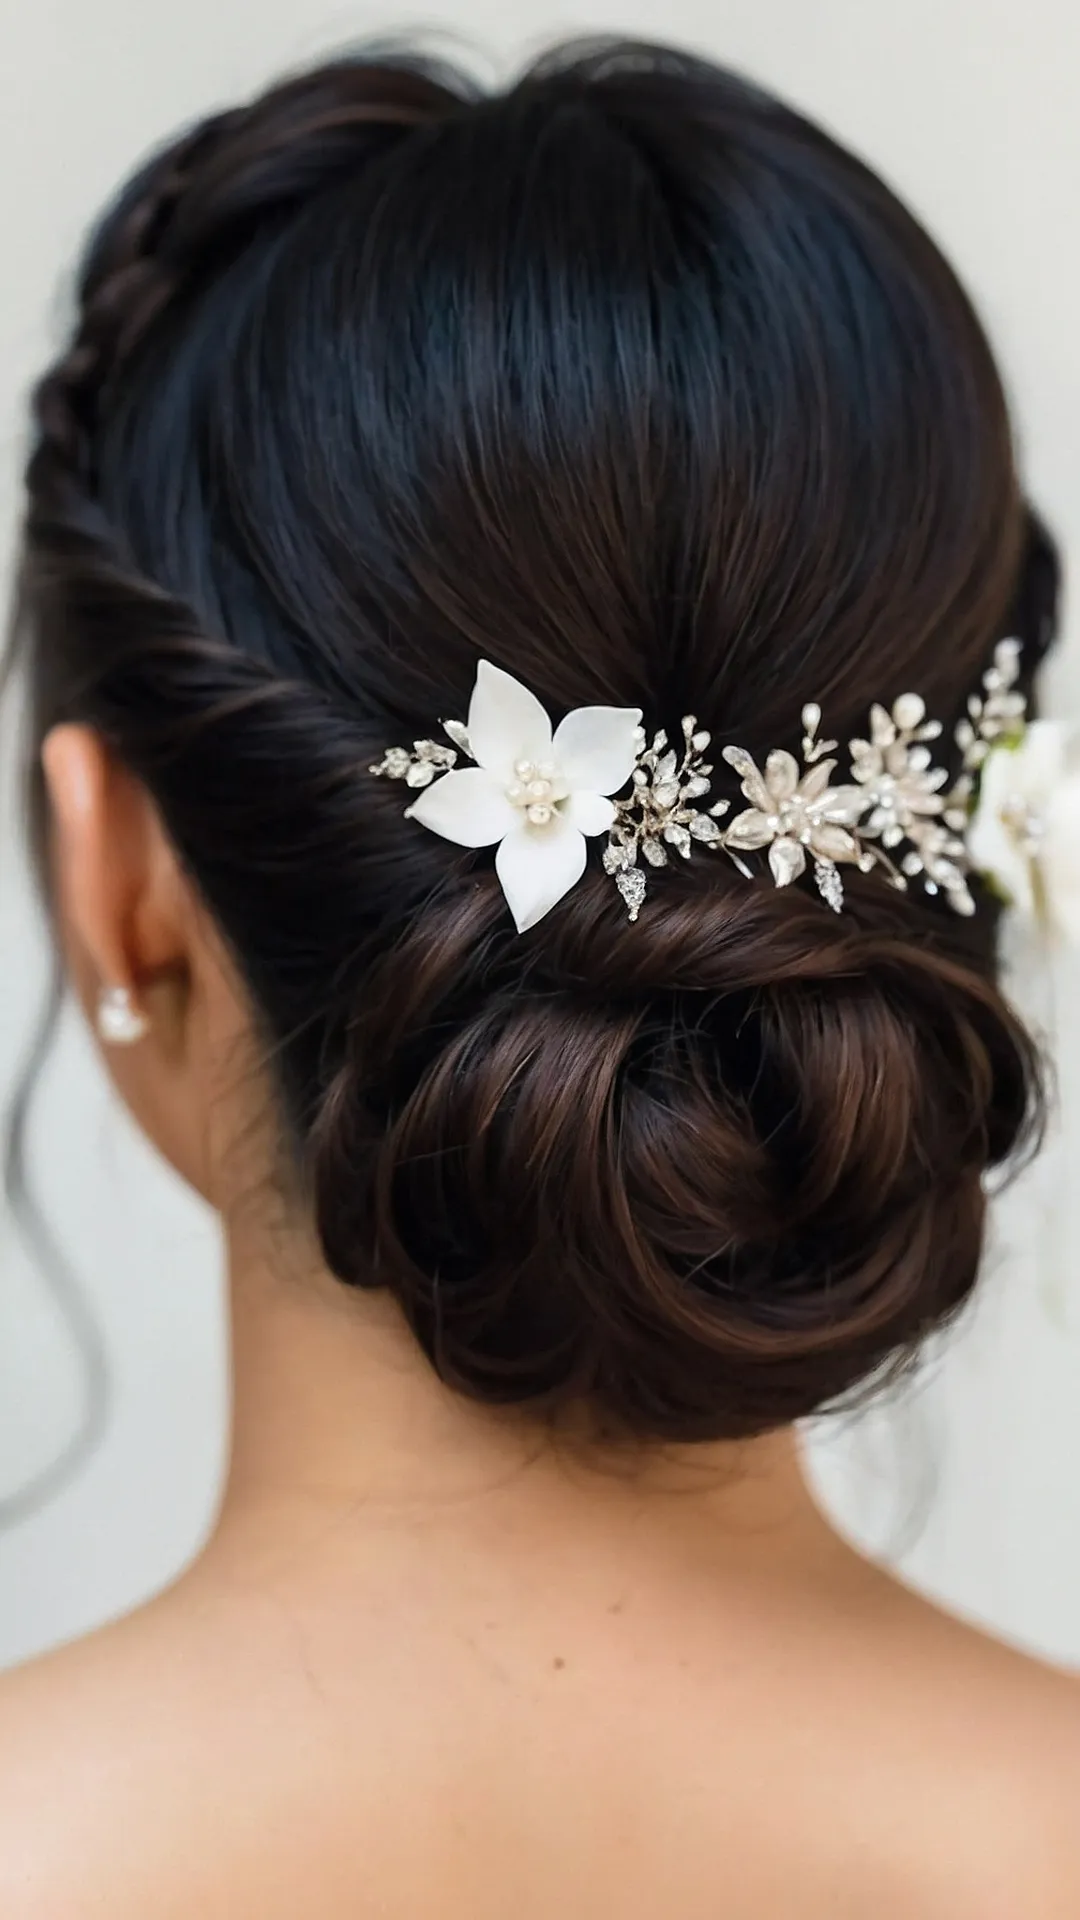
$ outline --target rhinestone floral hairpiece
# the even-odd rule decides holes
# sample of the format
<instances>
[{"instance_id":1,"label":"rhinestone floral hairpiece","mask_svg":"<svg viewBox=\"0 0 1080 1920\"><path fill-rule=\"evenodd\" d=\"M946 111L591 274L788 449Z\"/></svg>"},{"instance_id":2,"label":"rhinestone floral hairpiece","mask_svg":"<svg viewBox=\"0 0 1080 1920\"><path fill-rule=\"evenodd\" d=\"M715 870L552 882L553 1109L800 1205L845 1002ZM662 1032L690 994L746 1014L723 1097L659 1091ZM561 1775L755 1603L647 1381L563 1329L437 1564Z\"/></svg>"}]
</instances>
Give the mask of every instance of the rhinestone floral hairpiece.
<instances>
[{"instance_id":1,"label":"rhinestone floral hairpiece","mask_svg":"<svg viewBox=\"0 0 1080 1920\"><path fill-rule=\"evenodd\" d=\"M766 851L773 883L785 888L811 870L822 900L837 913L844 905L842 866L878 869L900 890L914 882L964 916L976 910L967 879L976 871L995 875L972 858L980 789L992 786L1000 801L1001 781L988 767L1000 750L1014 759L1026 733L1026 699L1018 688L1021 642L1002 639L954 735L961 768L955 779L935 761L933 747L944 731L915 693L871 709L867 736L847 742L848 779L833 785L839 742L820 737L822 714L816 702L803 707L801 761L784 748L769 752L761 768L744 748L728 744L721 756L738 774L746 806L722 826L731 809L726 798L699 807L711 790L710 733L687 715L675 746L661 730L648 742L640 710L599 706L574 709L554 731L544 707L519 680L481 660L466 722L442 722L450 746L427 739L387 750L370 773L403 782L417 793L405 816L463 847L496 846L495 868L519 933L536 924L580 878L587 860L587 838L608 835L601 859L636 921L647 893L647 874L699 849L726 854L747 879L755 878L745 856ZM1034 856L1041 829L1033 807L1016 801L1006 830Z\"/></svg>"}]
</instances>

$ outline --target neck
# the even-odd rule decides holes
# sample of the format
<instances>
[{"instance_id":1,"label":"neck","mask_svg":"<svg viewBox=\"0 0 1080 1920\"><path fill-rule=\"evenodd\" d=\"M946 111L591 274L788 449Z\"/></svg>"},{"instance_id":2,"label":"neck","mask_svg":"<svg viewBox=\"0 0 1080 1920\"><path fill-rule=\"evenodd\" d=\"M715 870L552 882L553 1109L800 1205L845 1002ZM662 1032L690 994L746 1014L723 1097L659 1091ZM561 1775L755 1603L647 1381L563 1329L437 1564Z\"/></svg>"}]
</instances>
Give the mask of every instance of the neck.
<instances>
[{"instance_id":1,"label":"neck","mask_svg":"<svg viewBox=\"0 0 1080 1920\"><path fill-rule=\"evenodd\" d=\"M437 1378L392 1300L384 1293L345 1288L313 1255L275 1236L272 1261L263 1236L234 1230L228 1237L232 1325L233 1412L231 1458L217 1539L260 1519L273 1528L284 1514L324 1516L328 1507L353 1508L359 1503L415 1508L478 1498L523 1497L527 1485L660 1502L703 1502L713 1519L792 1543L827 1533L806 1488L791 1430L740 1443L599 1449L537 1420L528 1410L488 1408L454 1393Z\"/></svg>"}]
</instances>

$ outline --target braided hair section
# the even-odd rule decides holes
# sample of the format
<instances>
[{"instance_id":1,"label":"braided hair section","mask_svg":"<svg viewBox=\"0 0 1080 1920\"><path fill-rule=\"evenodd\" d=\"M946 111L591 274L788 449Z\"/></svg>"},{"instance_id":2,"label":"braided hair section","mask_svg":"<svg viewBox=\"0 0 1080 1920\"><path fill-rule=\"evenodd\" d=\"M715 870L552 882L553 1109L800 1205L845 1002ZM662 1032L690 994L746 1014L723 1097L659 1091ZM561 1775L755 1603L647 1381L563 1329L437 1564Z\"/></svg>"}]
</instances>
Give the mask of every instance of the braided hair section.
<instances>
[{"instance_id":1,"label":"braided hair section","mask_svg":"<svg viewBox=\"0 0 1080 1920\"><path fill-rule=\"evenodd\" d=\"M132 179L94 237L77 283L77 320L69 346L39 382L32 404L37 439L27 469L26 540L20 599L33 616L16 621L15 661L32 625L92 629L93 722L133 769L157 788L162 762L177 760L177 727L192 741L205 736L208 757L242 749L241 719L255 705L282 732L281 753L304 752L308 734L319 733L324 752L335 728L325 700L299 676L278 673L200 619L185 599L139 565L99 494L101 435L144 351L167 329L177 308L193 299L267 230L279 230L339 183L361 173L406 136L460 107L464 83L455 91L422 65L341 62L289 80L245 106L211 116L155 155ZM67 683L30 652L35 731L74 716L87 691L85 675ZM339 724L344 774L355 775L356 739ZM209 743L221 725L235 736Z\"/></svg>"}]
</instances>

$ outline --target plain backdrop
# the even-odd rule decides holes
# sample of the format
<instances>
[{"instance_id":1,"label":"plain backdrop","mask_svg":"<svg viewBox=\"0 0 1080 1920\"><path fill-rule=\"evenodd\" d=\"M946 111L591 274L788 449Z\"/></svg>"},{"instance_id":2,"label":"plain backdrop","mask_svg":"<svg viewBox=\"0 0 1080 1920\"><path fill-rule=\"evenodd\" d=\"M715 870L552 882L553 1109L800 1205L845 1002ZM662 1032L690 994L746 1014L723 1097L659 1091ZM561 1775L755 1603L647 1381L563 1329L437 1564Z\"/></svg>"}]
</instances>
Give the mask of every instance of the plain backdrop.
<instances>
[{"instance_id":1,"label":"plain backdrop","mask_svg":"<svg viewBox=\"0 0 1080 1920\"><path fill-rule=\"evenodd\" d=\"M580 14L542 0L443 0L414 15L393 4L328 7L306 0L0 0L0 520L5 561L13 548L26 385L60 339L74 254L89 219L137 156L179 123L247 92L272 73L366 34L434 28L493 76L561 33L603 29L683 41L751 72L824 121L883 171L927 221L976 293L1003 361L1019 421L1027 481L1069 552L1080 538L1080 344L1076 209L1080 196L1080 12L1067 0L748 0L590 0ZM195 1550L210 1521L224 1455L227 1408L226 1341L214 1225L140 1143L110 1098L88 1042L69 1013L39 1091L30 1146L35 1192L67 1260L63 1273L29 1249L8 1217L0 1241L0 1493L15 1504L0 1510L0 1662L13 1662L135 1603L166 1581ZM1074 1012L1077 963L1021 950L1015 960L1016 997L1050 1029L1059 1064L1061 1121L1044 1162L1000 1207L979 1306L928 1364L918 1389L811 1439L821 1487L844 1524L949 1603L1058 1658L1080 1663L1080 1293L1072 1269L1080 1219L1071 1176L1080 1142L1080 1049ZM10 728L4 737L0 887L0 1091L12 1087L48 975L48 952L19 852ZM56 1295L62 1281L92 1310L109 1376L108 1425L82 1469L48 1497L21 1498L77 1435L86 1397L85 1361ZM1067 634L1046 696L1053 710L1076 712L1078 667Z\"/></svg>"}]
</instances>

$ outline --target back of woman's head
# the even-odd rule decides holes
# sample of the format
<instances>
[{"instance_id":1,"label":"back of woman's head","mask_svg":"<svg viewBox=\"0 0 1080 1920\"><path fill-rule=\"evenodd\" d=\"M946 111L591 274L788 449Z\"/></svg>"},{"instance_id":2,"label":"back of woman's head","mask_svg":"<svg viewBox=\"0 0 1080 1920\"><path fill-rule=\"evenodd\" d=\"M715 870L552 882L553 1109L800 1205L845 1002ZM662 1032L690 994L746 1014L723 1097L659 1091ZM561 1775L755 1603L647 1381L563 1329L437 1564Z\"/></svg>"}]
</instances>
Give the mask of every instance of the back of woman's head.
<instances>
[{"instance_id":1,"label":"back of woman's head","mask_svg":"<svg viewBox=\"0 0 1080 1920\"><path fill-rule=\"evenodd\" d=\"M968 921L922 892L854 871L839 917L809 890L704 857L657 874L635 925L594 854L580 883L529 933L515 933L488 853L460 850L403 818L401 791L367 771L385 748L464 714L480 657L511 671L556 715L586 703L634 707L670 730L686 712L755 755L797 741L804 702L819 701L839 739L861 732L870 705L915 689L951 729L1002 636L1018 631L1031 669L1052 618L1049 560L1020 499L1000 381L970 305L932 242L874 175L797 115L723 71L660 50L603 47L558 53L494 99L420 62L343 61L211 121L149 163L104 222L85 262L77 336L39 390L27 541L25 632L38 737L61 719L89 723L149 790L246 983L277 1079L283 1128L330 1266L346 1284L391 1289L441 1375L486 1400L583 1401L619 1430L685 1439L750 1434L810 1413L904 1353L969 1294L981 1252L984 1175L1018 1148L1037 1096L1030 1045L994 985L995 902L982 888Z\"/></svg>"}]
</instances>

